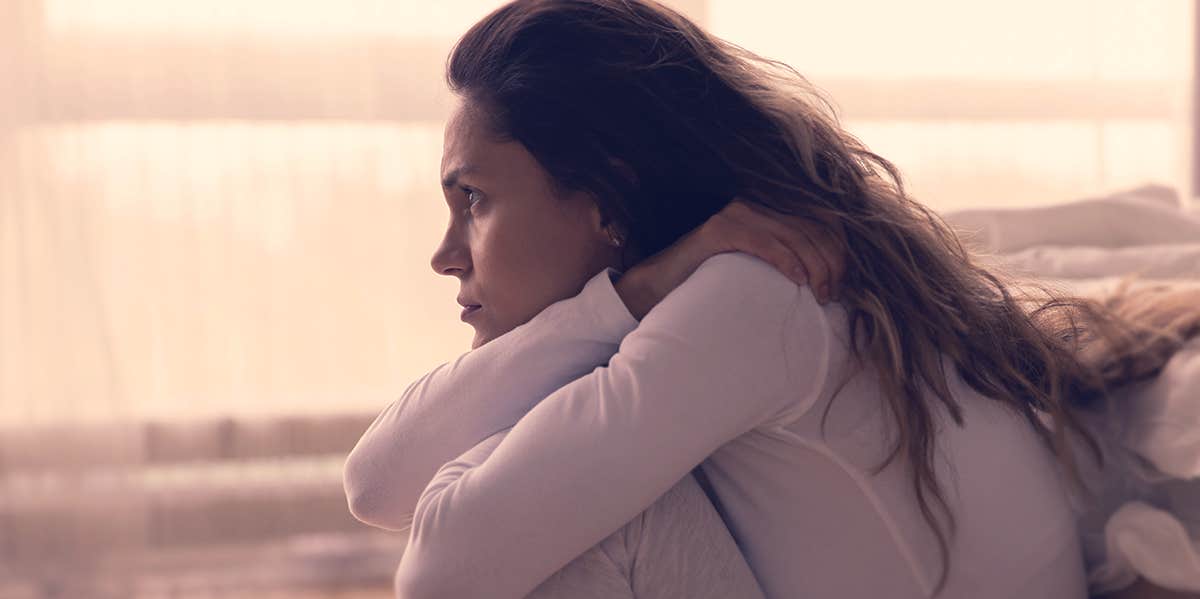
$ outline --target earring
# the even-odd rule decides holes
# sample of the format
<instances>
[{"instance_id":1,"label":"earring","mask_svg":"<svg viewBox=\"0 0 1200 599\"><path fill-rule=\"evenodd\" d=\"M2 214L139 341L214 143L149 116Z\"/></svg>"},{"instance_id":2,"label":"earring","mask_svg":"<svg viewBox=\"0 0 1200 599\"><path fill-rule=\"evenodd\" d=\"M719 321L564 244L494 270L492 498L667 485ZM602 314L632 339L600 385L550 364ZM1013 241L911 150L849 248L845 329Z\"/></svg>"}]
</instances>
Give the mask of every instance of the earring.
<instances>
[{"instance_id":1,"label":"earring","mask_svg":"<svg viewBox=\"0 0 1200 599\"><path fill-rule=\"evenodd\" d=\"M616 247L621 247L623 241L620 237L613 233L612 229L608 229L608 235L610 239L610 243Z\"/></svg>"}]
</instances>

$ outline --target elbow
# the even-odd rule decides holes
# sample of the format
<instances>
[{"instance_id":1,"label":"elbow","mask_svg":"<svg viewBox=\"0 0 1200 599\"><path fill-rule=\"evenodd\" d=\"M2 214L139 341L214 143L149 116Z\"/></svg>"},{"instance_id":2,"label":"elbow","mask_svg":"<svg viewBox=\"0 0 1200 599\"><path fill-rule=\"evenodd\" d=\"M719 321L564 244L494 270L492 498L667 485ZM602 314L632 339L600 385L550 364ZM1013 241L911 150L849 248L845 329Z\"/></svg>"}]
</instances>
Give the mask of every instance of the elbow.
<instances>
[{"instance_id":1,"label":"elbow","mask_svg":"<svg viewBox=\"0 0 1200 599\"><path fill-rule=\"evenodd\" d=\"M516 594L508 587L513 583L496 574L486 575L497 570L498 565L484 556L497 554L485 548L489 546L486 527L478 516L486 519L486 515L471 506L469 501L450 501L446 487L435 482L423 494L410 520L411 524L409 538L393 580L396 596L408 599L455 599L524 597L526 593ZM457 504L453 513L449 513L451 503Z\"/></svg>"},{"instance_id":2,"label":"elbow","mask_svg":"<svg viewBox=\"0 0 1200 599\"><path fill-rule=\"evenodd\" d=\"M394 596L398 599L448 599L452 596L445 593L427 580L414 577L408 574L408 570L402 566L397 571L393 581Z\"/></svg>"},{"instance_id":3,"label":"elbow","mask_svg":"<svg viewBox=\"0 0 1200 599\"><path fill-rule=\"evenodd\" d=\"M392 509L386 497L380 497L369 489L365 489L354 492L347 490L347 503L350 514L356 519L365 524L378 528L394 532L403 531L411 527L412 521L412 514Z\"/></svg>"},{"instance_id":4,"label":"elbow","mask_svg":"<svg viewBox=\"0 0 1200 599\"><path fill-rule=\"evenodd\" d=\"M352 452L345 463L343 469L343 490L346 497L349 511L357 520L372 525L376 517L376 505L371 488L366 482L366 477L362 476L361 469Z\"/></svg>"},{"instance_id":5,"label":"elbow","mask_svg":"<svg viewBox=\"0 0 1200 599\"><path fill-rule=\"evenodd\" d=\"M464 574L480 570L467 566L472 560L472 553L467 545L457 541L459 532L439 525L437 518L431 517L430 509L427 504L418 509L406 546L394 575L393 586L396 597L403 599L467 599L499 596L494 584L489 588L480 588L481 577Z\"/></svg>"},{"instance_id":6,"label":"elbow","mask_svg":"<svg viewBox=\"0 0 1200 599\"><path fill-rule=\"evenodd\" d=\"M417 586L417 581L413 580L406 574L407 570L404 566L402 561L400 566L397 570L393 579L393 586L394 596L398 599L418 599L427 596L425 591Z\"/></svg>"},{"instance_id":7,"label":"elbow","mask_svg":"<svg viewBox=\"0 0 1200 599\"><path fill-rule=\"evenodd\" d=\"M408 528L413 520L411 512L406 513L399 507L401 503L400 498L385 492L376 485L371 485L368 478L360 475L352 462L348 461L343 472L343 488L347 503L348 510L354 518L368 525L390 531L399 531Z\"/></svg>"},{"instance_id":8,"label":"elbow","mask_svg":"<svg viewBox=\"0 0 1200 599\"><path fill-rule=\"evenodd\" d=\"M379 517L379 510L376 501L373 501L371 494L365 489L353 488L347 485L345 489L348 509L351 515L356 519L365 524L373 526L380 527L382 518Z\"/></svg>"},{"instance_id":9,"label":"elbow","mask_svg":"<svg viewBox=\"0 0 1200 599\"><path fill-rule=\"evenodd\" d=\"M400 599L458 599L495 596L483 589L472 589L467 586L471 577L454 576L451 572L445 572L434 564L439 563L419 559L409 551L413 549L411 541L409 546L401 560L393 579L394 596ZM423 567L413 567L416 562L427 564Z\"/></svg>"}]
</instances>

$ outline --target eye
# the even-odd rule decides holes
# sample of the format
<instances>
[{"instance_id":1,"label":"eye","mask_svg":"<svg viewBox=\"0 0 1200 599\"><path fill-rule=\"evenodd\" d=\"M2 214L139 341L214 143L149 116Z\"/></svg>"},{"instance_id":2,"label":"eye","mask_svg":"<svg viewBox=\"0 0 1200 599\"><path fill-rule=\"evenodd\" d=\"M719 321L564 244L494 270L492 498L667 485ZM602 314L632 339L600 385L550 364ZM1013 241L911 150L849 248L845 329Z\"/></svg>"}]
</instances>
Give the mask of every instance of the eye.
<instances>
[{"instance_id":1,"label":"eye","mask_svg":"<svg viewBox=\"0 0 1200 599\"><path fill-rule=\"evenodd\" d=\"M473 189L466 187L461 187L462 191L466 194L469 208L473 207L475 204L471 202L472 194L478 195L479 192Z\"/></svg>"}]
</instances>

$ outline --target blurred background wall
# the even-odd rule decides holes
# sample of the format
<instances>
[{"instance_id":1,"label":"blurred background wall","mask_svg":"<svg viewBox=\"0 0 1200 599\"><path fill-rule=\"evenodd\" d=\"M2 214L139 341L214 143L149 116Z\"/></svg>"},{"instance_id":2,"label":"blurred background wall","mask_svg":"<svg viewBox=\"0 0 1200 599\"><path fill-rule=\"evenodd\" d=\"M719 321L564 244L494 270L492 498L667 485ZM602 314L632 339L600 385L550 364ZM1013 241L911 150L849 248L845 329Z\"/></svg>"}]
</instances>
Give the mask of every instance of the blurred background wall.
<instances>
[{"instance_id":1,"label":"blurred background wall","mask_svg":"<svg viewBox=\"0 0 1200 599\"><path fill-rule=\"evenodd\" d=\"M0 598L211 596L375 596L385 589L405 539L355 522L346 511L340 480L341 461L372 417L419 375L469 349L472 330L457 320L456 281L433 273L428 263L447 221L438 181L443 121L451 104L441 76L445 58L456 37L501 2L493 0L0 0L0 440ZM900 168L913 195L939 210L1047 205L1145 183L1162 184L1193 198L1196 2L1189 0L1010 0L1000 4L944 0L876 1L678 0L667 2L723 38L796 67L831 97L846 128Z\"/></svg>"}]
</instances>

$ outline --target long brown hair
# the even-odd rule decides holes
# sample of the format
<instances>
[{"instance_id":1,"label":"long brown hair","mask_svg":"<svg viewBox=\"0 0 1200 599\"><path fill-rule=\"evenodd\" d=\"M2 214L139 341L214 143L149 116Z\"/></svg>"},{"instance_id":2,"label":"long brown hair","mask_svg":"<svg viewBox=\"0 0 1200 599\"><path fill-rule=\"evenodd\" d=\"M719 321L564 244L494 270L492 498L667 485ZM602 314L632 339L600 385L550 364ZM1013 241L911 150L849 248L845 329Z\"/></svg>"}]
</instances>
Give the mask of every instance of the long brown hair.
<instances>
[{"instance_id":1,"label":"long brown hair","mask_svg":"<svg viewBox=\"0 0 1200 599\"><path fill-rule=\"evenodd\" d=\"M1100 393L1080 394L1072 398L1072 405L1082 408L1100 407L1096 403L1107 396L1104 392L1155 377L1184 343L1200 335L1200 282L1167 282L1161 281L1141 282L1135 277L1127 277L1111 292L1097 295L1097 302L1104 311L1107 327L1085 327L1084 341L1079 354L1080 360L1104 379L1105 387Z\"/></svg>"},{"instance_id":2,"label":"long brown hair","mask_svg":"<svg viewBox=\"0 0 1200 599\"><path fill-rule=\"evenodd\" d=\"M841 128L831 103L796 70L711 35L680 14L651 0L517 0L495 10L466 31L449 56L446 76L452 90L487 113L494 138L522 142L561 189L590 191L603 215L630 240L623 267L661 251L724 207L734 196L788 214L828 224L844 244L848 261L841 301L849 313L855 355L877 365L899 436L881 470L902 452L913 465L913 489L922 513L936 534L944 567L937 588L944 586L955 523L933 471L932 410L938 401L961 426L961 409L948 390L940 356L947 355L969 385L1022 415L1072 465L1066 442L1068 431L1088 437L1071 411L1070 398L1100 396L1110 384L1106 368L1078 358L1087 335L1120 341L1116 320L1096 301L1021 287L982 266L938 216L906 195L899 170ZM946 531L934 514L934 505L946 516Z\"/></svg>"}]
</instances>

